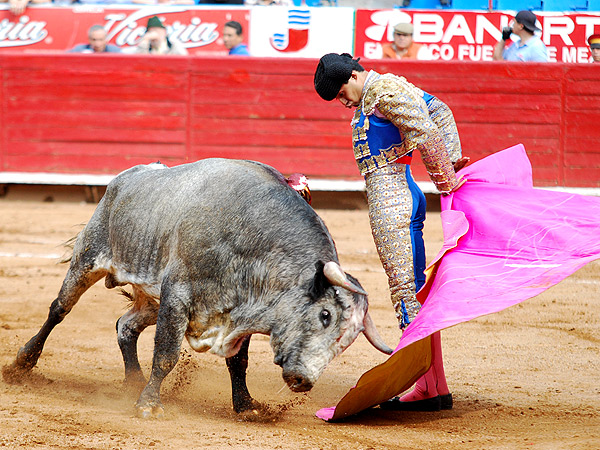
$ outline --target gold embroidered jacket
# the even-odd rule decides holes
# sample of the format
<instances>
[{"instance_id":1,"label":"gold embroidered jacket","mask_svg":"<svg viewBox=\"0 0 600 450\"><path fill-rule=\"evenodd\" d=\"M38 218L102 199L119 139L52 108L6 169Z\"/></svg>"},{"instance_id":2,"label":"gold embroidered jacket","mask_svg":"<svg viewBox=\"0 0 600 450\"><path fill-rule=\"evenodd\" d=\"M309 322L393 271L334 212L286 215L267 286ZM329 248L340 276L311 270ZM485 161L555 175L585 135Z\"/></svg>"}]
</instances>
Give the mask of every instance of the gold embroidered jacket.
<instances>
[{"instance_id":1,"label":"gold embroidered jacket","mask_svg":"<svg viewBox=\"0 0 600 450\"><path fill-rule=\"evenodd\" d=\"M386 165L415 150L419 151L431 179L440 192L446 193L456 186L457 181L451 159L458 160L460 156L460 145L457 132L449 134L456 134L456 138L447 146L444 138L449 133L442 133L437 124L433 121L424 96L430 100L435 100L434 104L439 114L440 104L450 114L442 119L452 121L451 129L456 130L453 117L445 104L408 82L405 78L389 74L380 75L371 70L365 83L361 100L352 121L354 153L360 172L364 175ZM385 126L386 120L395 126L399 135L395 140L390 137L389 126L387 132ZM379 135L386 134L382 139ZM373 143L379 148L373 148Z\"/></svg>"}]
</instances>

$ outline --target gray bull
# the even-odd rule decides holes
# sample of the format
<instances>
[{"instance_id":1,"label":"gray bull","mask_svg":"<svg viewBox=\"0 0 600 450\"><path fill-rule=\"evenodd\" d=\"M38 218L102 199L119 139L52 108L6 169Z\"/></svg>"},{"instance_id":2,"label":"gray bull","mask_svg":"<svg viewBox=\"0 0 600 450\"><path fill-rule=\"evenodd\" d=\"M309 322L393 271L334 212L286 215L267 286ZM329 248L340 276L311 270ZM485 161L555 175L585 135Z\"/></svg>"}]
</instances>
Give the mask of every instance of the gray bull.
<instances>
[{"instance_id":1,"label":"gray bull","mask_svg":"<svg viewBox=\"0 0 600 450\"><path fill-rule=\"evenodd\" d=\"M4 375L27 372L35 367L49 333L68 314L84 292L103 277L107 288L132 284L133 307L117 321L118 342L123 355L126 383L145 383L137 356L137 341L140 333L150 325L157 324L151 375L136 404L140 417L161 416L160 385L176 364L184 335L194 351L210 351L225 358L231 376L233 404L236 413L257 407L246 386L249 337L254 333L269 335L276 363L282 367L284 380L292 391L309 391L328 363L353 342L361 331L375 347L386 353L391 352L378 335L367 312L367 297L357 280L341 271L334 242L323 222L309 205L287 184L280 173L260 163L219 159L207 159L199 162L168 168L160 163L134 167L122 173L112 181L89 222L76 239L69 269L58 296L51 305L48 318L38 333L20 349L14 362L4 370Z\"/></svg>"}]
</instances>

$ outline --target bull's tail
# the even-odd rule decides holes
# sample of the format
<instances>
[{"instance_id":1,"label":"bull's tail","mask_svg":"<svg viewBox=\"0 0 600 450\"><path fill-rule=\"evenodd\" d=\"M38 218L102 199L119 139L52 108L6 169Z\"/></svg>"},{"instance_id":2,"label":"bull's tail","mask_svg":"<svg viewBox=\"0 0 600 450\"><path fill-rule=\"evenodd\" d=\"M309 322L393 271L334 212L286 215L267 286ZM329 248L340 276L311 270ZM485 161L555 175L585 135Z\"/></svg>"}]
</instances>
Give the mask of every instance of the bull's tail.
<instances>
[{"instance_id":1,"label":"bull's tail","mask_svg":"<svg viewBox=\"0 0 600 450\"><path fill-rule=\"evenodd\" d=\"M81 230L80 232L70 238L66 241L62 243L62 245L65 249L65 255L59 260L59 264L70 263L75 243L77 239L81 233ZM85 227L86 224L80 224L84 227Z\"/></svg>"}]
</instances>

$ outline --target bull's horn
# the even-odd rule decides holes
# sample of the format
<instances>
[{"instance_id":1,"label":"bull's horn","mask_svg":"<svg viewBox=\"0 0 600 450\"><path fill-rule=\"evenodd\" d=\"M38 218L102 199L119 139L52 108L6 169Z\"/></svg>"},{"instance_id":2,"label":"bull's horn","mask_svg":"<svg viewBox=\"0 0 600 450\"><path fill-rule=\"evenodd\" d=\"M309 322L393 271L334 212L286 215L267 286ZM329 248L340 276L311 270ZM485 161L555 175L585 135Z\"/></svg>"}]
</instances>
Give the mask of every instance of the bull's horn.
<instances>
[{"instance_id":1,"label":"bull's horn","mask_svg":"<svg viewBox=\"0 0 600 450\"><path fill-rule=\"evenodd\" d=\"M377 349L383 353L388 354L388 355L393 353L393 350L387 346L379 334L373 321L367 311L364 317L364 328L363 332L368 341Z\"/></svg>"},{"instance_id":2,"label":"bull's horn","mask_svg":"<svg viewBox=\"0 0 600 450\"><path fill-rule=\"evenodd\" d=\"M337 286L343 287L354 293L358 293L363 295L367 295L366 291L349 280L346 275L343 271L339 264L333 261L328 261L324 266L323 271L325 276L329 281L332 285Z\"/></svg>"}]
</instances>

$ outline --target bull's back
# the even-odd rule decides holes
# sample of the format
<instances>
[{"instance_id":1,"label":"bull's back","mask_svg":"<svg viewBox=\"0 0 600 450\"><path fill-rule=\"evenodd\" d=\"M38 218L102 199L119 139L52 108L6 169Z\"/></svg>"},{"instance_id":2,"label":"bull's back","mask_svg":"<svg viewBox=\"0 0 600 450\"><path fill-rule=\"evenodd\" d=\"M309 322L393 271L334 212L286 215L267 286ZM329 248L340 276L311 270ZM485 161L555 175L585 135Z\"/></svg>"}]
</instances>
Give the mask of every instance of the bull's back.
<instances>
[{"instance_id":1,"label":"bull's back","mask_svg":"<svg viewBox=\"0 0 600 450\"><path fill-rule=\"evenodd\" d=\"M110 183L98 211L98 226L106 228L110 266L118 281L159 286L167 268L185 269L189 277L200 279L214 279L216 273L228 273L233 265L244 266L255 261L270 261L275 257L299 260L314 258L315 249L325 253L324 258L337 259L332 241L323 223L305 201L285 184L282 175L268 166L256 162L221 159L208 159L171 168L164 166L144 166L122 173Z\"/></svg>"}]
</instances>

